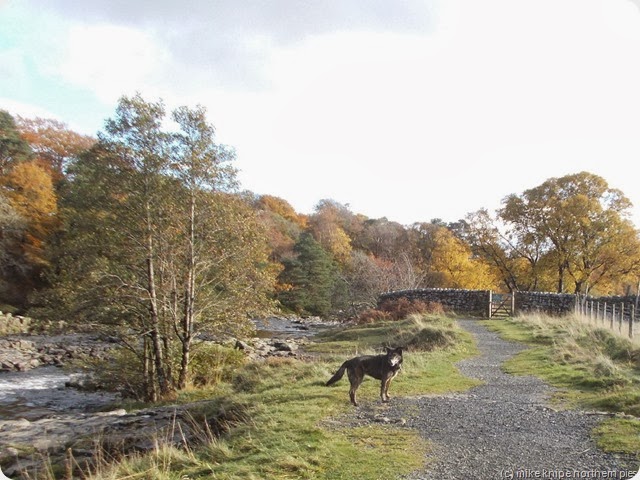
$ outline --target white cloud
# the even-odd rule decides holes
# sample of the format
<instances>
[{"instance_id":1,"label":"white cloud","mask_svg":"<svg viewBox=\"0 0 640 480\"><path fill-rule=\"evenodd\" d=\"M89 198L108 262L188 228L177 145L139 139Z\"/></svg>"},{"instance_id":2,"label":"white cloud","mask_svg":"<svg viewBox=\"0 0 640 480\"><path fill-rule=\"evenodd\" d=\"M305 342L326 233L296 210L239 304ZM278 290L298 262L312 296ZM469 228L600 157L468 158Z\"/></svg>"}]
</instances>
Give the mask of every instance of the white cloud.
<instances>
[{"instance_id":1,"label":"white cloud","mask_svg":"<svg viewBox=\"0 0 640 480\"><path fill-rule=\"evenodd\" d=\"M159 78L167 75L168 54L154 40L151 36L143 32L125 27L110 25L74 25L68 32L65 41L65 47L59 64L51 67L53 72L72 84L90 89L104 102L112 103L123 94L130 94L138 90L144 90L147 94L154 95Z\"/></svg>"},{"instance_id":2,"label":"white cloud","mask_svg":"<svg viewBox=\"0 0 640 480\"><path fill-rule=\"evenodd\" d=\"M95 93L104 102L113 104L118 96L138 90L148 98L162 97L169 106L204 103L222 141L237 148L243 186L258 192L280 195L305 212L323 196L350 203L368 216L385 216L405 222L439 217L452 221L475 209L496 206L504 195L535 186L550 177L583 170L594 171L622 190L640 207L640 198L623 169L640 156L640 66L636 60L640 45L640 14L636 0L487 0L409 1L400 3L347 1L307 2L211 1L155 2L152 9L146 2L53 0L46 5L65 17L67 34L39 65L57 77Z\"/></svg>"},{"instance_id":3,"label":"white cloud","mask_svg":"<svg viewBox=\"0 0 640 480\"><path fill-rule=\"evenodd\" d=\"M268 62L271 46L284 47L295 44L311 36L350 30L396 32L403 31L426 32L432 28L433 11L439 0L406 0L390 3L386 0L372 0L364 3L359 0L331 0L308 2L281 0L266 2L259 0L216 0L212 1L188 0L177 2L170 0L149 2L133 2L122 0L50 0L44 5L31 0L32 8L39 8L87 25L118 25L133 30L151 33L160 47L171 54L174 68L175 85L196 88L204 83L218 85L231 90L253 91L267 88L265 66Z\"/></svg>"},{"instance_id":4,"label":"white cloud","mask_svg":"<svg viewBox=\"0 0 640 480\"><path fill-rule=\"evenodd\" d=\"M248 118L234 135L244 166L246 186L261 192L277 192L310 208L314 191L344 202L369 206L368 215L384 215L406 221L442 216L452 221L483 205L494 209L504 195L535 186L550 177L589 169L633 197L637 189L615 171L624 171L628 163L640 155L637 133L640 123L640 68L635 60L640 42L620 32L612 35L600 14L604 3L579 1L530 3L506 1L458 2L458 7L442 13L440 25L431 36L358 33L315 36L297 45L274 50L270 72L273 88L268 116L248 106L244 113ZM638 17L624 28L630 29L640 21ZM224 122L233 116L221 115Z\"/></svg>"}]
</instances>

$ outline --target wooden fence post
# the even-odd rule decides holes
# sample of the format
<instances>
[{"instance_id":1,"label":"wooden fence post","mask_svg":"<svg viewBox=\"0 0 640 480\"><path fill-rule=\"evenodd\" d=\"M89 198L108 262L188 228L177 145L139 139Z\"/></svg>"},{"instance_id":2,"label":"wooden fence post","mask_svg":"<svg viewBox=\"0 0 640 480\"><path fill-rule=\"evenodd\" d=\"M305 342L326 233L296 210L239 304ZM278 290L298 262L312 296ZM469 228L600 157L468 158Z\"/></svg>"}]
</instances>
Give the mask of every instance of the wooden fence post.
<instances>
[{"instance_id":1,"label":"wooden fence post","mask_svg":"<svg viewBox=\"0 0 640 480\"><path fill-rule=\"evenodd\" d=\"M492 303L492 292L493 291L489 290L489 297L488 314L488 318L491 319L492 317L492 312L493 308Z\"/></svg>"},{"instance_id":2,"label":"wooden fence post","mask_svg":"<svg viewBox=\"0 0 640 480\"><path fill-rule=\"evenodd\" d=\"M612 305L612 310L610 322L610 329L612 330L614 329L614 325L616 313L616 307L615 303L613 304Z\"/></svg>"},{"instance_id":3,"label":"wooden fence post","mask_svg":"<svg viewBox=\"0 0 640 480\"><path fill-rule=\"evenodd\" d=\"M630 306L630 311L629 328L628 332L629 338L633 339L634 333L633 328L634 330L635 311L635 307L632 303Z\"/></svg>"},{"instance_id":4,"label":"wooden fence post","mask_svg":"<svg viewBox=\"0 0 640 480\"><path fill-rule=\"evenodd\" d=\"M516 314L515 309L516 308L515 303L515 291L512 291L511 296L511 316L514 317L515 317Z\"/></svg>"}]
</instances>

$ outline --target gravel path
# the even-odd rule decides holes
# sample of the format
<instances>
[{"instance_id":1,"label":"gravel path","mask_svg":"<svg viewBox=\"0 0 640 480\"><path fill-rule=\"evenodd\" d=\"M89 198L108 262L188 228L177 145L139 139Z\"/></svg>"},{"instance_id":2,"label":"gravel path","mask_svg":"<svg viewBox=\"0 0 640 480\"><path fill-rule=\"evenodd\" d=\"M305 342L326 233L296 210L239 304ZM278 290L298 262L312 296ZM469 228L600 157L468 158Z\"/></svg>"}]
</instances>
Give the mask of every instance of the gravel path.
<instances>
[{"instance_id":1,"label":"gravel path","mask_svg":"<svg viewBox=\"0 0 640 480\"><path fill-rule=\"evenodd\" d=\"M549 408L548 401L554 389L537 378L508 375L501 370L502 363L526 347L520 344L504 341L474 320L462 320L458 323L475 336L482 355L461 362L457 365L463 374L487 382L462 394L394 400L409 427L416 429L435 446L425 471L415 472L407 479L476 479L481 480L523 478L631 478L638 469L638 461L626 456L608 454L599 450L590 438L590 430L603 420L602 416L590 415L577 411L556 411Z\"/></svg>"}]
</instances>

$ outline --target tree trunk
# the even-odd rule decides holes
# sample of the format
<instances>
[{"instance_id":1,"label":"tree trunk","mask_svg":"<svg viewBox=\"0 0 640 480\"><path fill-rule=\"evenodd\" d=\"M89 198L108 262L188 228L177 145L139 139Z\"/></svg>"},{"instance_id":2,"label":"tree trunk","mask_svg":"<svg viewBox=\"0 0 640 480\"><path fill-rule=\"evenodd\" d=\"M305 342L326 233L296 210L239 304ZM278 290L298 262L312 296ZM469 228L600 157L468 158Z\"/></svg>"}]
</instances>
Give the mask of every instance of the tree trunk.
<instances>
[{"instance_id":1,"label":"tree trunk","mask_svg":"<svg viewBox=\"0 0 640 480\"><path fill-rule=\"evenodd\" d=\"M143 339L143 374L145 385L144 384L145 399L146 401L155 402L158 400L153 364L153 360L152 351L149 344L149 340L146 335Z\"/></svg>"},{"instance_id":2,"label":"tree trunk","mask_svg":"<svg viewBox=\"0 0 640 480\"><path fill-rule=\"evenodd\" d=\"M181 367L178 382L178 389L185 389L188 376L188 371L190 356L190 348L192 339L193 325L195 306L195 269L196 265L195 240L196 204L195 191L195 187L192 186L190 202L189 223L189 233L187 263L187 276L185 288L181 342L182 340Z\"/></svg>"},{"instance_id":3,"label":"tree trunk","mask_svg":"<svg viewBox=\"0 0 640 480\"><path fill-rule=\"evenodd\" d=\"M149 308L151 320L151 334L154 364L160 390L160 395L165 397L170 391L169 382L164 369L163 360L159 318L154 266L154 247L152 233L152 226L150 210L150 206L148 203L146 207L147 213L147 286L150 304Z\"/></svg>"},{"instance_id":4,"label":"tree trunk","mask_svg":"<svg viewBox=\"0 0 640 480\"><path fill-rule=\"evenodd\" d=\"M558 266L558 288L557 293L563 293L564 289L564 275L565 267L564 263Z\"/></svg>"}]
</instances>

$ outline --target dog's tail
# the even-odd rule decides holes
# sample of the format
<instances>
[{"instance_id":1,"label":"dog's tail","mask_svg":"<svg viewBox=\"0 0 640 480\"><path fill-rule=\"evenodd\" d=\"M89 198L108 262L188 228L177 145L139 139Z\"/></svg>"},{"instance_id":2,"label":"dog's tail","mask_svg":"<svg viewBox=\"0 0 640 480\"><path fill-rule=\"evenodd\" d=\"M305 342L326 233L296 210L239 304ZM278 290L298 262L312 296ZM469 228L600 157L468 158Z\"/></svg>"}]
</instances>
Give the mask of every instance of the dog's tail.
<instances>
[{"instance_id":1,"label":"dog's tail","mask_svg":"<svg viewBox=\"0 0 640 480\"><path fill-rule=\"evenodd\" d=\"M341 379L345 373L347 362L345 362L331 378L326 382L326 386L329 386L335 383Z\"/></svg>"}]
</instances>

